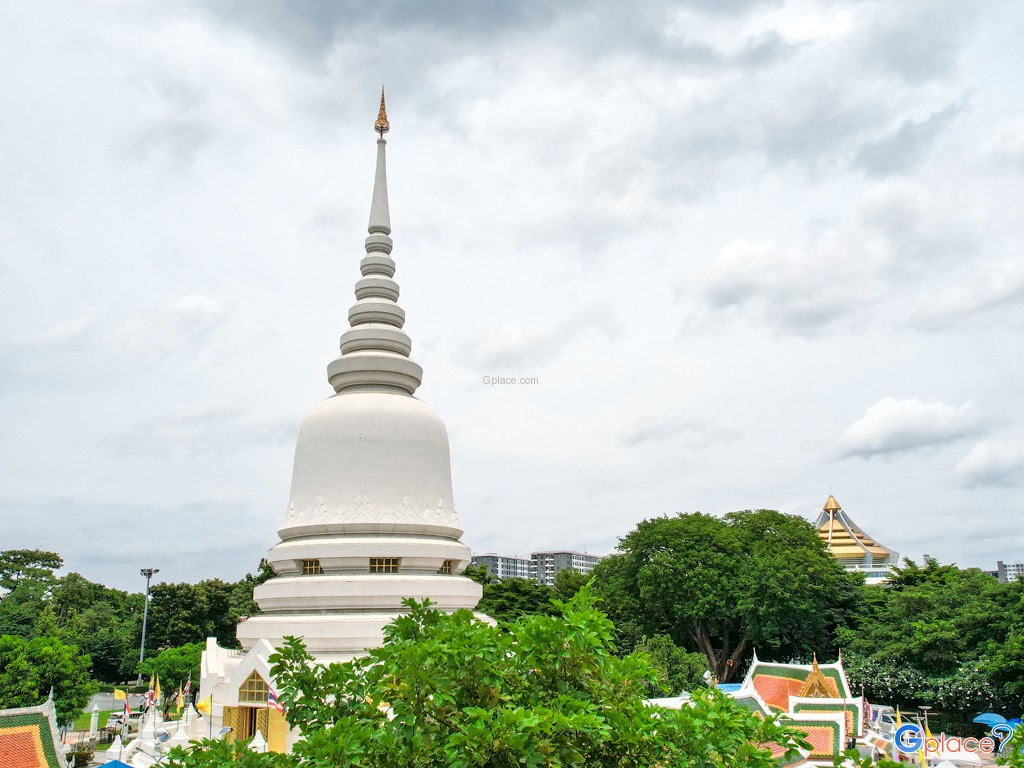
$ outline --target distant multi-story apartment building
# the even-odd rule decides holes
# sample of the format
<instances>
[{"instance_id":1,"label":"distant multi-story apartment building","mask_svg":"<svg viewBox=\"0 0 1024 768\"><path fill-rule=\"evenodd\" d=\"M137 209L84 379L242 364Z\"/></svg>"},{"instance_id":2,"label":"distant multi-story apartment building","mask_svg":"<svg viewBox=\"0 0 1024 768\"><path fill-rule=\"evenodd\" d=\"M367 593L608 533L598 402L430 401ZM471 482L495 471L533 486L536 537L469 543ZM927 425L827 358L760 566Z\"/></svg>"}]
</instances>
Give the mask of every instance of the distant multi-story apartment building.
<instances>
[{"instance_id":1,"label":"distant multi-story apartment building","mask_svg":"<svg viewBox=\"0 0 1024 768\"><path fill-rule=\"evenodd\" d=\"M481 555L474 555L471 559L472 565L486 567L490 574L498 579L515 578L531 579L531 559L489 553Z\"/></svg>"},{"instance_id":2,"label":"distant multi-story apartment building","mask_svg":"<svg viewBox=\"0 0 1024 768\"><path fill-rule=\"evenodd\" d=\"M592 554L569 551L549 551L531 553L531 576L539 583L553 586L556 574L562 570L573 569L581 573L589 573L602 558Z\"/></svg>"},{"instance_id":3,"label":"distant multi-story apartment building","mask_svg":"<svg viewBox=\"0 0 1024 768\"><path fill-rule=\"evenodd\" d=\"M1004 582L1024 581L1024 562L1010 563L1005 563L1002 561L997 561L997 577L1000 582Z\"/></svg>"},{"instance_id":4,"label":"distant multi-story apartment building","mask_svg":"<svg viewBox=\"0 0 1024 768\"><path fill-rule=\"evenodd\" d=\"M471 563L475 566L484 566L494 576L499 579L514 578L530 579L553 587L555 576L559 571L571 568L582 573L589 573L602 558L592 554L569 551L534 552L527 558L489 553L472 556Z\"/></svg>"}]
</instances>

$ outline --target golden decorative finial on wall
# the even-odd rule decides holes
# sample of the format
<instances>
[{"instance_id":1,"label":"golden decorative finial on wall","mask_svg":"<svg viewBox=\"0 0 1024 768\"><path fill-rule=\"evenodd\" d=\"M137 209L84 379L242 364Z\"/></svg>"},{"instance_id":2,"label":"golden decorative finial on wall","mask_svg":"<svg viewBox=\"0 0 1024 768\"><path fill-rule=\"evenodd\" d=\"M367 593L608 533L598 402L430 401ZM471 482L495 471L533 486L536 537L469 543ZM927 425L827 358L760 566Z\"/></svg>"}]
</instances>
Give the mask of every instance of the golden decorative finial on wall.
<instances>
[{"instance_id":1,"label":"golden decorative finial on wall","mask_svg":"<svg viewBox=\"0 0 1024 768\"><path fill-rule=\"evenodd\" d=\"M385 105L384 90L383 86L382 86L380 107L378 115L374 125L374 129L383 139L383 134L389 132L389 122L387 117Z\"/></svg>"}]
</instances>

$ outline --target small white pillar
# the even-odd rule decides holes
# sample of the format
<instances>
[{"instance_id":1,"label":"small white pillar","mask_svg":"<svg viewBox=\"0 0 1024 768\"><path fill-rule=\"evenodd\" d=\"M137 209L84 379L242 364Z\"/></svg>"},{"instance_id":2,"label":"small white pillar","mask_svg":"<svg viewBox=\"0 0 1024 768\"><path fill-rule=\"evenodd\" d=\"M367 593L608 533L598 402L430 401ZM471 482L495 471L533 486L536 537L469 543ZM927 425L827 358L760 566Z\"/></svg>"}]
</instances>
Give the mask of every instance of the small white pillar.
<instances>
[{"instance_id":1,"label":"small white pillar","mask_svg":"<svg viewBox=\"0 0 1024 768\"><path fill-rule=\"evenodd\" d=\"M98 704L94 704L91 715L90 724L90 736L94 738L98 736L99 709Z\"/></svg>"},{"instance_id":2,"label":"small white pillar","mask_svg":"<svg viewBox=\"0 0 1024 768\"><path fill-rule=\"evenodd\" d=\"M256 735L252 739L248 745L248 749L254 752L263 753L267 752L268 745L263 736L261 731L257 731Z\"/></svg>"},{"instance_id":3,"label":"small white pillar","mask_svg":"<svg viewBox=\"0 0 1024 768\"><path fill-rule=\"evenodd\" d=\"M110 762L114 760L120 760L124 749L124 745L120 735L117 735L106 752L104 762Z\"/></svg>"}]
</instances>

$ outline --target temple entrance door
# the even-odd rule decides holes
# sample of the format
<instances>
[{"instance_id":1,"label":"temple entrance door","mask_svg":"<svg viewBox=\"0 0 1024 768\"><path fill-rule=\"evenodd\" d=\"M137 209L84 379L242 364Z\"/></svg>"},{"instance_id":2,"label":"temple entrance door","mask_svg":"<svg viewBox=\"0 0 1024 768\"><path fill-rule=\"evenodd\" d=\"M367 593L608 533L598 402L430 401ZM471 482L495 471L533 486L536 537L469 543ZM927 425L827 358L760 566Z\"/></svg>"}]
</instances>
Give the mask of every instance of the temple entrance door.
<instances>
[{"instance_id":1,"label":"temple entrance door","mask_svg":"<svg viewBox=\"0 0 1024 768\"><path fill-rule=\"evenodd\" d=\"M233 728L228 738L246 741L251 740L259 731L265 740L269 740L268 715L267 709L250 706L240 706L238 707L225 707L224 724Z\"/></svg>"},{"instance_id":2,"label":"temple entrance door","mask_svg":"<svg viewBox=\"0 0 1024 768\"><path fill-rule=\"evenodd\" d=\"M226 711L225 724L233 727L232 738L247 741L260 732L266 741L269 736L269 714L267 706L269 687L267 682L254 670L242 684L238 691L238 706L224 709L230 709L230 721Z\"/></svg>"}]
</instances>

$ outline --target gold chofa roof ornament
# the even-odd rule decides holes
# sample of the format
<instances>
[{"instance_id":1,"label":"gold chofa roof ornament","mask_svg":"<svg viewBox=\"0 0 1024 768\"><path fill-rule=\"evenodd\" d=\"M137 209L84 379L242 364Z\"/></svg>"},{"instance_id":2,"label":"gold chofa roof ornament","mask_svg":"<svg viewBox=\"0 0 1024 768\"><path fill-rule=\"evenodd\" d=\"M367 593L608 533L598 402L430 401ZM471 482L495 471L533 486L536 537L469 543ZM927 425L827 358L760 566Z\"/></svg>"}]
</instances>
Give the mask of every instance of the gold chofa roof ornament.
<instances>
[{"instance_id":1,"label":"gold chofa roof ornament","mask_svg":"<svg viewBox=\"0 0 1024 768\"><path fill-rule=\"evenodd\" d=\"M812 670L799 694L800 697L811 698L834 698L837 694L834 685L829 680L820 670L815 653L813 659Z\"/></svg>"},{"instance_id":2,"label":"gold chofa roof ornament","mask_svg":"<svg viewBox=\"0 0 1024 768\"><path fill-rule=\"evenodd\" d=\"M382 86L380 107L378 115L374 125L374 129L383 139L383 135L389 131L389 123L386 112L384 90Z\"/></svg>"}]
</instances>

